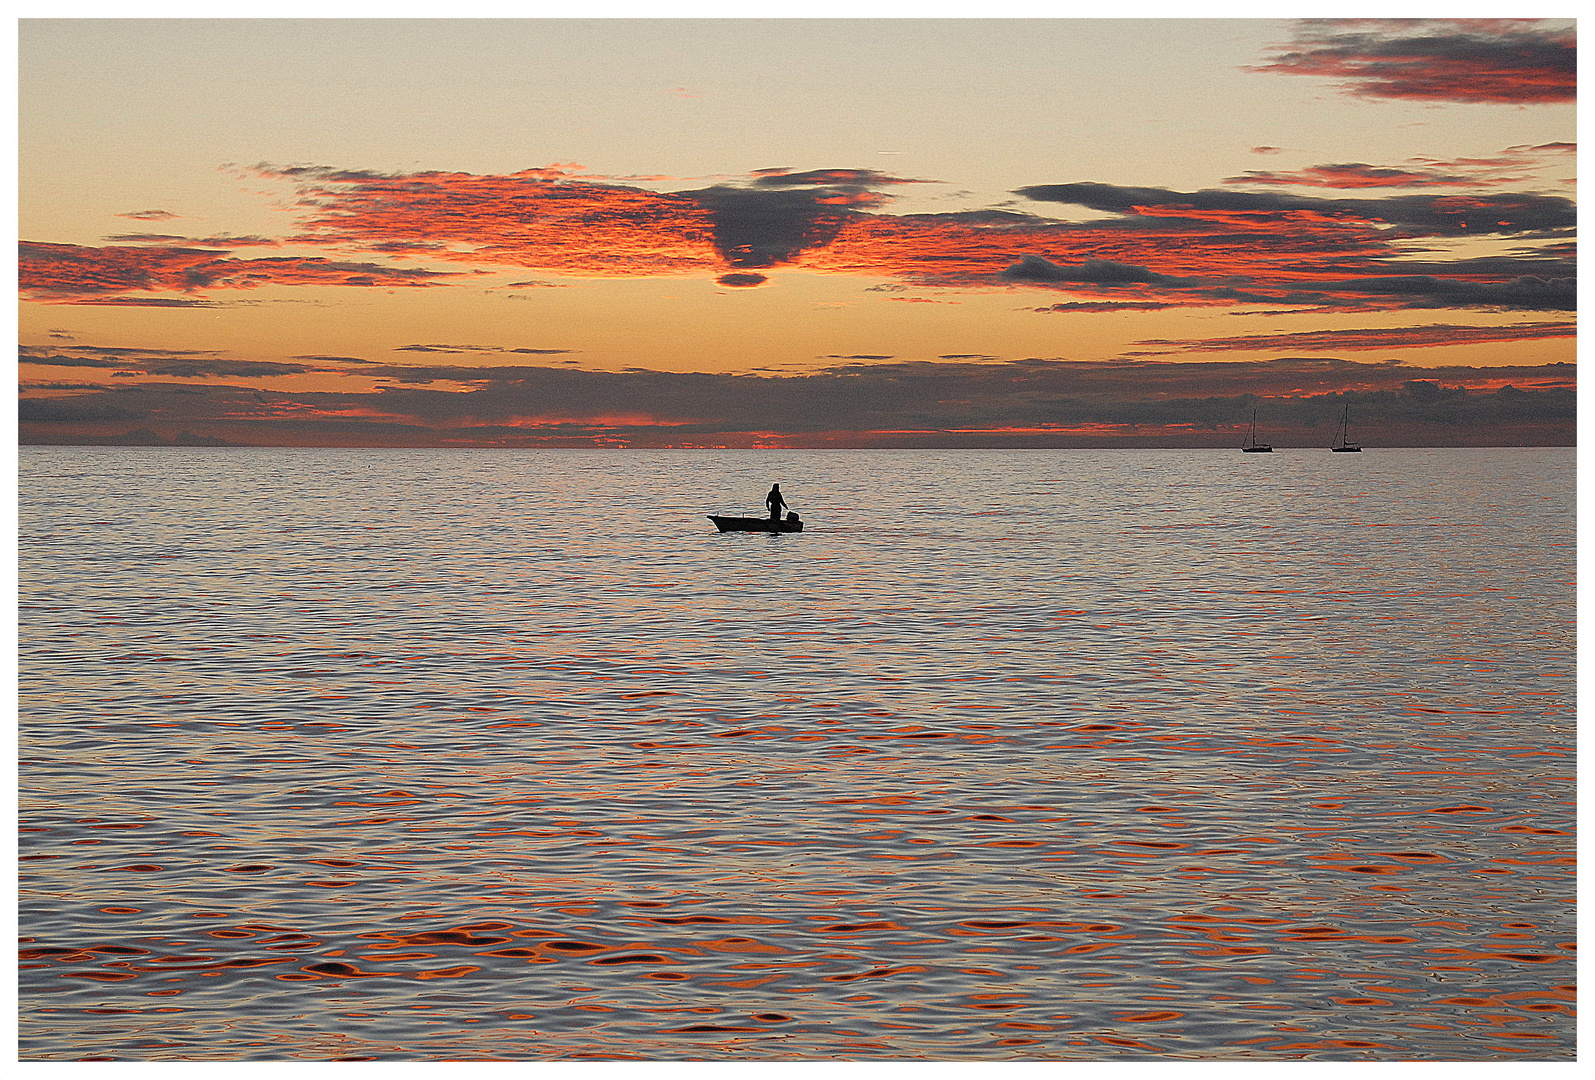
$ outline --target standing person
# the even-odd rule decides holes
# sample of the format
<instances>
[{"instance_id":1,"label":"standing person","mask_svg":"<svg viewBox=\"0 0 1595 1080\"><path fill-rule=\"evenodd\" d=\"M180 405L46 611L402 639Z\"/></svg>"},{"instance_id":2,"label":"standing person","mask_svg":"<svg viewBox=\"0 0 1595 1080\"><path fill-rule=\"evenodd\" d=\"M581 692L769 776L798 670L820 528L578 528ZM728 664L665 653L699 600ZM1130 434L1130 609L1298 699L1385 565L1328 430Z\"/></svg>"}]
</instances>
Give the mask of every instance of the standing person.
<instances>
[{"instance_id":1,"label":"standing person","mask_svg":"<svg viewBox=\"0 0 1595 1080\"><path fill-rule=\"evenodd\" d=\"M779 519L781 510L787 507L780 492L778 483L773 485L765 500L772 521Z\"/></svg>"}]
</instances>

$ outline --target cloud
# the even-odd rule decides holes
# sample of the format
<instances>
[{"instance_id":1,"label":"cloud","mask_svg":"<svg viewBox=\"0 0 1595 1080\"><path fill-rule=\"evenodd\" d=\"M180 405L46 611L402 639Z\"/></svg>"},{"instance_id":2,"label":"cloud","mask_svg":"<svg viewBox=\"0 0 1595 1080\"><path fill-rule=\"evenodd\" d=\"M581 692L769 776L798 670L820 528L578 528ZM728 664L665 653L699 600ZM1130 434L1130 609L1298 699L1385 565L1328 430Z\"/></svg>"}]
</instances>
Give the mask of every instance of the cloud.
<instances>
[{"instance_id":1,"label":"cloud","mask_svg":"<svg viewBox=\"0 0 1595 1080\"><path fill-rule=\"evenodd\" d=\"M106 243L147 243L166 244L186 242L188 238L182 235L170 234L142 233L131 233L107 236L102 238Z\"/></svg>"},{"instance_id":2,"label":"cloud","mask_svg":"<svg viewBox=\"0 0 1595 1080\"><path fill-rule=\"evenodd\" d=\"M1305 351L1347 351L1464 345L1495 341L1540 340L1576 336L1576 324L1571 322L1539 322L1497 327L1435 324L1426 326L1312 331L1292 333L1175 340L1151 339L1135 344L1171 346L1160 351L1140 351L1124 354L1136 357L1226 351L1271 351L1287 349Z\"/></svg>"},{"instance_id":3,"label":"cloud","mask_svg":"<svg viewBox=\"0 0 1595 1080\"><path fill-rule=\"evenodd\" d=\"M191 292L204 289L250 289L271 285L325 285L370 287L424 287L450 283L443 279L458 276L447 272L396 268L367 263L344 262L315 257L278 257L241 260L211 249L178 247L100 247L22 242L19 246L19 284L29 299L71 302L107 302L82 299L100 294L130 290ZM111 303L134 303L125 299L113 299Z\"/></svg>"},{"instance_id":4,"label":"cloud","mask_svg":"<svg viewBox=\"0 0 1595 1080\"><path fill-rule=\"evenodd\" d=\"M19 363L56 367L134 370L138 373L168 377L195 378L213 376L257 378L341 369L280 362L238 360L216 356L148 351L125 352L121 355L107 355L105 350L84 349L68 350L43 350L24 347L19 350Z\"/></svg>"},{"instance_id":5,"label":"cloud","mask_svg":"<svg viewBox=\"0 0 1595 1080\"><path fill-rule=\"evenodd\" d=\"M1479 282L1418 275L1408 276L1371 277L1316 283L1315 288L1331 292L1354 293L1364 298L1385 296L1400 299L1402 307L1420 309L1472 307L1505 310L1560 311L1574 310L1577 300L1576 280L1572 277L1548 278L1525 276L1497 282Z\"/></svg>"},{"instance_id":6,"label":"cloud","mask_svg":"<svg viewBox=\"0 0 1595 1080\"><path fill-rule=\"evenodd\" d=\"M1019 261L1000 272L1000 277L1013 281L1086 283L1103 285L1142 284L1178 285L1189 284L1189 280L1155 273L1144 267L1100 259L1089 259L1077 266L1062 266L1037 255L1025 255Z\"/></svg>"},{"instance_id":7,"label":"cloud","mask_svg":"<svg viewBox=\"0 0 1595 1080\"><path fill-rule=\"evenodd\" d=\"M1326 308L1473 308L1503 310L1571 310L1576 304L1572 260L1526 251L1502 257L1444 262L1415 259L1395 242L1442 235L1516 235L1538 239L1571 234L1577 209L1562 197L1525 194L1408 195L1379 198L1328 198L1279 193L1207 189L1193 192L1081 183L1022 188L1018 193L1033 199L1078 205L1120 216L1048 237L1055 242L1073 237L1077 244L1117 237L1120 252L1141 248L1142 258L1108 259L1132 269L1092 271L1090 261L1071 268L1048 268L1055 261L1030 254L995 275L1001 280L1026 282L1046 287L1111 289L1112 272L1132 283L1139 275L1144 299L1192 304L1283 303Z\"/></svg>"},{"instance_id":8,"label":"cloud","mask_svg":"<svg viewBox=\"0 0 1595 1080\"><path fill-rule=\"evenodd\" d=\"M571 171L558 165L497 176L435 171L393 174L315 166L279 167L260 165L253 172L294 182L298 190L298 206L306 215L304 234L323 243L394 254L411 253L474 264L528 267L586 277L634 276L716 272L724 267L715 250L712 212L691 197L572 177Z\"/></svg>"},{"instance_id":9,"label":"cloud","mask_svg":"<svg viewBox=\"0 0 1595 1080\"><path fill-rule=\"evenodd\" d=\"M1429 236L1533 232L1576 227L1576 207L1568 198L1523 193L1469 195L1407 195L1370 199L1335 199L1270 192L1247 192L1206 189L1189 192L1088 183L1029 186L1015 192L1033 200L1077 205L1136 218L1163 219L1169 210L1192 221L1217 220L1203 215L1251 215L1256 223L1291 221L1290 215L1315 215L1326 219L1401 226L1407 236Z\"/></svg>"},{"instance_id":10,"label":"cloud","mask_svg":"<svg viewBox=\"0 0 1595 1080\"><path fill-rule=\"evenodd\" d=\"M1339 197L1226 187L1189 192L1093 183L1039 184L1017 189L1034 203L1085 207L1105 216L1076 222L1008 208L899 216L879 211L897 189L919 181L867 169L765 169L695 190L660 193L574 172L557 165L500 175L434 172L391 174L314 166L256 169L292 184L303 220L292 244L324 246L330 257L241 258L220 246L166 241L167 234L121 234L130 246L23 245L21 279L28 298L43 302L182 307L222 303L216 292L295 284L369 287L465 285L479 275L513 266L578 277L642 277L692 274L735 289L765 284L771 267L893 280L870 288L940 290L1041 289L1063 294L1050 312L1129 310L1082 306L1130 301L1146 305L1223 306L1246 304L1349 310L1436 308L1569 310L1573 296L1571 259L1554 266L1526 248L1485 265L1423 261L1412 241L1433 237L1502 236L1525 242L1570 239L1577 219L1574 204L1564 197L1517 192L1421 193ZM1562 155L1557 143L1512 148L1496 158L1411 161L1398 169L1355 162L1246 176L1262 185L1390 183L1425 177L1493 175ZM469 268L452 273L395 264L409 257ZM541 288L549 283L521 277L503 288ZM956 302L913 295L893 298L902 303ZM218 245L266 238L216 237Z\"/></svg>"},{"instance_id":11,"label":"cloud","mask_svg":"<svg viewBox=\"0 0 1595 1080\"><path fill-rule=\"evenodd\" d=\"M1577 144L1573 142L1552 142L1548 143L1535 145L1525 144L1509 147L1507 152L1512 152L1576 154Z\"/></svg>"},{"instance_id":12,"label":"cloud","mask_svg":"<svg viewBox=\"0 0 1595 1080\"><path fill-rule=\"evenodd\" d=\"M714 250L730 266L739 269L762 269L789 263L806 250L830 244L840 229L850 204L875 205L844 189L766 189L718 185L705 189L681 193L709 212Z\"/></svg>"},{"instance_id":13,"label":"cloud","mask_svg":"<svg viewBox=\"0 0 1595 1080\"><path fill-rule=\"evenodd\" d=\"M413 250L465 261L529 266L591 276L684 273L720 269L763 269L792 261L801 252L828 243L851 211L883 206L891 197L875 189L921 182L865 169L757 170L743 183L726 182L697 190L661 193L579 177L557 166L498 176L435 172L393 174L314 167L258 167L261 174L289 179L300 187L300 206L311 213L305 230L327 242L389 245L383 250L400 251L408 244L429 244Z\"/></svg>"},{"instance_id":14,"label":"cloud","mask_svg":"<svg viewBox=\"0 0 1595 1080\"><path fill-rule=\"evenodd\" d=\"M67 302L75 305L184 308L218 308L235 306L231 303L206 300L165 297L114 296L87 296L74 298L58 295L32 296L27 299L44 299L56 302Z\"/></svg>"},{"instance_id":15,"label":"cloud","mask_svg":"<svg viewBox=\"0 0 1595 1080\"><path fill-rule=\"evenodd\" d=\"M177 219L179 215L163 210L153 209L122 214L116 216L137 220L162 220Z\"/></svg>"},{"instance_id":16,"label":"cloud","mask_svg":"<svg viewBox=\"0 0 1595 1080\"><path fill-rule=\"evenodd\" d=\"M1576 43L1574 31L1537 20L1307 20L1300 23L1296 42L1276 48L1273 60L1250 71L1335 78L1343 90L1362 97L1422 101L1523 104L1573 102L1576 90Z\"/></svg>"},{"instance_id":17,"label":"cloud","mask_svg":"<svg viewBox=\"0 0 1595 1080\"><path fill-rule=\"evenodd\" d=\"M457 354L466 353L499 354L510 353L516 354L557 355L569 353L570 349L528 348L512 348L503 346L487 345L414 344L395 347L393 351L407 352Z\"/></svg>"},{"instance_id":18,"label":"cloud","mask_svg":"<svg viewBox=\"0 0 1595 1080\"><path fill-rule=\"evenodd\" d=\"M18 411L19 422L57 423L61 422L90 423L116 422L138 419L141 413L112 405L85 405L71 399L45 398L24 398L19 402Z\"/></svg>"},{"instance_id":19,"label":"cloud","mask_svg":"<svg viewBox=\"0 0 1595 1080\"><path fill-rule=\"evenodd\" d=\"M798 186L821 187L859 194L871 192L875 187L925 183L929 181L897 177L871 169L819 169L798 173L782 168L753 170L752 174L755 185L783 187Z\"/></svg>"},{"instance_id":20,"label":"cloud","mask_svg":"<svg viewBox=\"0 0 1595 1080\"><path fill-rule=\"evenodd\" d=\"M1493 157L1442 159L1421 156L1409 159L1410 164L1401 166L1376 166L1360 162L1314 165L1294 172L1252 171L1224 179L1224 184L1285 185L1346 189L1416 187L1474 187L1521 183L1576 149L1572 143L1549 143L1535 146L1527 145L1514 146Z\"/></svg>"},{"instance_id":21,"label":"cloud","mask_svg":"<svg viewBox=\"0 0 1595 1080\"><path fill-rule=\"evenodd\" d=\"M1065 302L1032 309L1039 313L1085 312L1093 313L1121 311L1160 310L1187 306L1177 302L1153 301L1142 302L1132 301L1106 301L1104 302Z\"/></svg>"},{"instance_id":22,"label":"cloud","mask_svg":"<svg viewBox=\"0 0 1595 1080\"><path fill-rule=\"evenodd\" d=\"M1265 362L1066 361L1038 358L998 362L982 355L975 360L851 363L803 375L739 375L650 371L600 372L538 367L421 369L416 374L465 385L453 390L407 385L354 393L263 393L247 387L138 384L70 398L25 399L25 438L61 441L70 430L96 437L120 434L130 421L159 432L182 429L231 441L278 445L611 445L747 445L768 435L790 445L1112 445L1111 438L1161 445L1225 445L1261 399L1272 425L1299 429L1313 446L1316 425L1327 430L1348 402L1368 428L1418 425L1453 440L1572 439L1573 366L1416 368L1401 364L1287 357Z\"/></svg>"},{"instance_id":23,"label":"cloud","mask_svg":"<svg viewBox=\"0 0 1595 1080\"><path fill-rule=\"evenodd\" d=\"M1222 180L1227 184L1259 184L1315 186L1333 188L1381 188L1435 186L1478 186L1481 181L1475 176L1391 167L1378 167L1363 163L1343 163L1311 166L1293 173L1250 171Z\"/></svg>"},{"instance_id":24,"label":"cloud","mask_svg":"<svg viewBox=\"0 0 1595 1080\"><path fill-rule=\"evenodd\" d=\"M311 373L347 373L346 365L356 365L382 371L398 370L363 358L326 355L304 355L290 358L304 363L242 360L227 357L214 350L188 350L66 345L44 347L24 346L19 348L18 363L55 367L115 369L118 376L147 375L167 377L195 378L216 376L253 378Z\"/></svg>"},{"instance_id":25,"label":"cloud","mask_svg":"<svg viewBox=\"0 0 1595 1080\"><path fill-rule=\"evenodd\" d=\"M165 246L178 245L193 245L218 248L229 248L255 246L281 246L282 240L259 236L236 236L226 234L204 238L194 238L180 235L147 233L130 233L106 236L101 239L108 243L153 244Z\"/></svg>"}]
</instances>

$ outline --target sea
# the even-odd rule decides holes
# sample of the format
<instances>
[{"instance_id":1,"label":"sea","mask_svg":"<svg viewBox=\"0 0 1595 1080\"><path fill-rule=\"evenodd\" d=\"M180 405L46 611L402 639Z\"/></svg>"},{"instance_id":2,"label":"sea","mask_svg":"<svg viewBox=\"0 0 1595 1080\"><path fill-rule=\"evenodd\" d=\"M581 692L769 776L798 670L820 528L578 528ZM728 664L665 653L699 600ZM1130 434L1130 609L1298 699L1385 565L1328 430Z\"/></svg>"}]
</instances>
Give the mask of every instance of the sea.
<instances>
[{"instance_id":1,"label":"sea","mask_svg":"<svg viewBox=\"0 0 1595 1080\"><path fill-rule=\"evenodd\" d=\"M20 1049L23 1061L338 1061L1504 1062L1573 1060L1574 450L1549 448L1308 450L911 450L723 451L32 447L20 448ZM801 534L717 533L707 514L759 514L772 481L805 523Z\"/></svg>"}]
</instances>

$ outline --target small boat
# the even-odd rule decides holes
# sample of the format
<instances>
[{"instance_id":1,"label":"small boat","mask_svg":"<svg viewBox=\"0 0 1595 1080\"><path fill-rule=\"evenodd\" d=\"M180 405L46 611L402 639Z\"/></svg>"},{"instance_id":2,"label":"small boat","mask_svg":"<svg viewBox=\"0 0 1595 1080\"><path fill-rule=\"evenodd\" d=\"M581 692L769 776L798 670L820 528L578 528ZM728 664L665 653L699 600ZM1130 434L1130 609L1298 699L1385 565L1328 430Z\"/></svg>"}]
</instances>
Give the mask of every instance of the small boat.
<instances>
[{"instance_id":1,"label":"small boat","mask_svg":"<svg viewBox=\"0 0 1595 1080\"><path fill-rule=\"evenodd\" d=\"M721 533L736 531L794 533L803 531L803 523L796 513L789 513L784 520L780 519L749 517L731 517L712 515L707 515Z\"/></svg>"},{"instance_id":2,"label":"small boat","mask_svg":"<svg viewBox=\"0 0 1595 1080\"><path fill-rule=\"evenodd\" d=\"M1273 453L1271 444L1259 443L1256 438L1256 409L1254 408L1251 424L1251 428L1247 440L1241 447L1242 451L1248 453Z\"/></svg>"},{"instance_id":3,"label":"small boat","mask_svg":"<svg viewBox=\"0 0 1595 1080\"><path fill-rule=\"evenodd\" d=\"M1362 452L1361 445L1348 442L1348 430L1349 402L1343 411L1343 415L1338 428L1335 441L1330 448L1332 452L1339 453Z\"/></svg>"}]
</instances>

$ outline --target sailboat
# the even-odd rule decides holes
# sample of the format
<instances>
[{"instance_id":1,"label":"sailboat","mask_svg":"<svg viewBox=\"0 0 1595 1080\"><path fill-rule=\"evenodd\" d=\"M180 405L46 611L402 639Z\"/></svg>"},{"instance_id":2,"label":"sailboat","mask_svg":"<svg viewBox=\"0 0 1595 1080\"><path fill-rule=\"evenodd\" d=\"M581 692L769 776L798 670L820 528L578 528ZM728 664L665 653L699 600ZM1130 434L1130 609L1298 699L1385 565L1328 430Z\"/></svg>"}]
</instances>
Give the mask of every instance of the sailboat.
<instances>
[{"instance_id":1,"label":"sailboat","mask_svg":"<svg viewBox=\"0 0 1595 1080\"><path fill-rule=\"evenodd\" d=\"M1339 424L1335 441L1330 448L1332 452L1340 453L1361 452L1361 445L1348 442L1348 426L1349 402L1343 411L1343 415Z\"/></svg>"},{"instance_id":2,"label":"sailboat","mask_svg":"<svg viewBox=\"0 0 1595 1080\"><path fill-rule=\"evenodd\" d=\"M1274 452L1271 444L1259 443L1256 438L1256 409L1254 408L1251 424L1251 428L1247 440L1241 447L1242 451L1248 453L1269 453Z\"/></svg>"}]
</instances>

